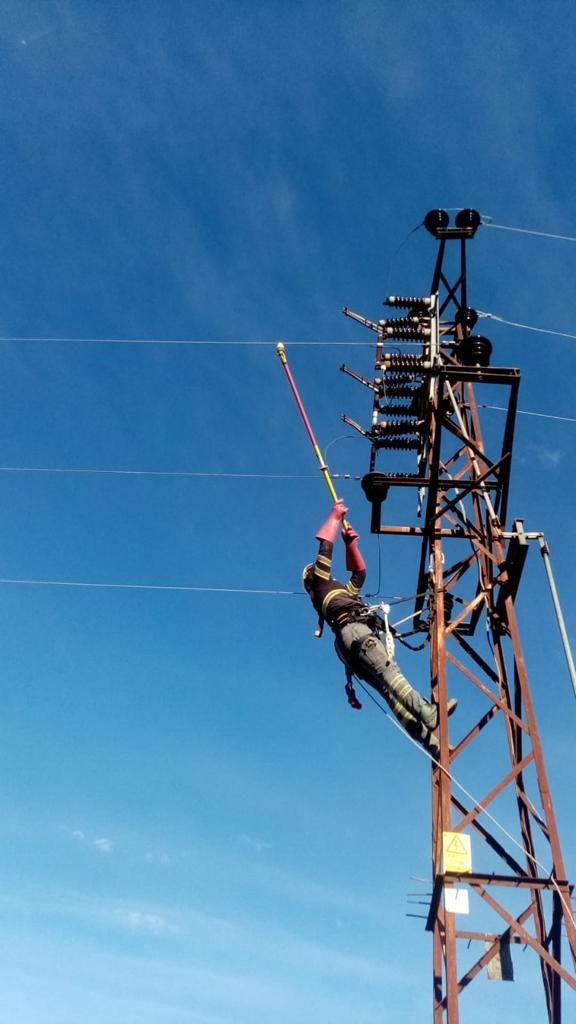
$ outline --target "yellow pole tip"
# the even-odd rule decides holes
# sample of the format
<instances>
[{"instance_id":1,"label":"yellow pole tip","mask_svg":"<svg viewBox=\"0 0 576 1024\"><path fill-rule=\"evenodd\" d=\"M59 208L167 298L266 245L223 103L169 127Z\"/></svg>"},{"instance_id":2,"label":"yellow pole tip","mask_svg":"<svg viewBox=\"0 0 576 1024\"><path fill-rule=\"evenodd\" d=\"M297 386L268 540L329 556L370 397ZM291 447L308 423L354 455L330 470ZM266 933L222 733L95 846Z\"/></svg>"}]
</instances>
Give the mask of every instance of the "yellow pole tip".
<instances>
[{"instance_id":1,"label":"yellow pole tip","mask_svg":"<svg viewBox=\"0 0 576 1024\"><path fill-rule=\"evenodd\" d=\"M279 355L283 353L284 353L285 349L284 350L284 345L282 342L278 342L277 345L277 351Z\"/></svg>"}]
</instances>

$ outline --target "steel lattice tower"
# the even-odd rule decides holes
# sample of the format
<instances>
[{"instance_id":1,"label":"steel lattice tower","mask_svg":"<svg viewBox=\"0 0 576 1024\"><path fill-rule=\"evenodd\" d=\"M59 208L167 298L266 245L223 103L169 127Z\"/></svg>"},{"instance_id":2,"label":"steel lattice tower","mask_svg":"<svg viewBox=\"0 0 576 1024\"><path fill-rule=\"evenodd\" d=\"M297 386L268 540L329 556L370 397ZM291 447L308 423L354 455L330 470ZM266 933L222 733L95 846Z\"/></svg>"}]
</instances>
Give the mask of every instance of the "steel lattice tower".
<instances>
[{"instance_id":1,"label":"steel lattice tower","mask_svg":"<svg viewBox=\"0 0 576 1024\"><path fill-rule=\"evenodd\" d=\"M371 425L366 429L344 415L344 420L371 441L370 469L361 484L372 507L371 533L418 538L421 544L413 625L429 638L432 698L439 703L440 762L432 770L432 849L433 889L426 928L433 933L433 1024L460 1024L460 996L484 968L507 979L512 969L511 946L520 943L537 954L549 1024L562 1024L562 981L576 990L576 932L571 899L517 623L515 602L531 537L518 519L507 529L506 514L520 373L515 368L490 367L491 343L473 332L479 317L468 305L466 250L481 221L475 210L461 210L452 228L444 210L431 211L423 223L440 243L429 296L389 299L385 303L400 315L374 322L345 308L344 313L376 332L376 376L370 381L345 365L341 369L371 390L373 397ZM418 506L414 525L382 525L381 509L391 490L400 488ZM493 422L481 423L481 411L495 397L507 413L497 434ZM462 897L472 905L476 930L463 930L457 908ZM446 706L450 696L459 696L461 711L449 725ZM456 783L466 764L472 794ZM386 471L378 470L377 461L386 461ZM567 946L568 964L561 962Z\"/></svg>"}]
</instances>

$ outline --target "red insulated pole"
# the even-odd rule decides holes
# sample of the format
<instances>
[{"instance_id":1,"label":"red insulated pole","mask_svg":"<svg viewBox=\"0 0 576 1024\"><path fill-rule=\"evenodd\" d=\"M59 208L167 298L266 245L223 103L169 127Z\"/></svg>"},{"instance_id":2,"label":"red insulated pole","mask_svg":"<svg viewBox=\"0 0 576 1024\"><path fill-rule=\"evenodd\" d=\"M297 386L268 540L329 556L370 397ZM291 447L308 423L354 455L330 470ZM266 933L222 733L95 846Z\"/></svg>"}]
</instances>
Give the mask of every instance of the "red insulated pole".
<instances>
[{"instance_id":1,"label":"red insulated pole","mask_svg":"<svg viewBox=\"0 0 576 1024\"><path fill-rule=\"evenodd\" d=\"M334 502L339 500L329 473L328 467L324 462L322 455L316 440L309 420L305 410L288 363L283 342L277 343L277 352L283 366L301 416L316 456L318 460L324 479ZM349 524L344 518L341 523L346 530Z\"/></svg>"}]
</instances>

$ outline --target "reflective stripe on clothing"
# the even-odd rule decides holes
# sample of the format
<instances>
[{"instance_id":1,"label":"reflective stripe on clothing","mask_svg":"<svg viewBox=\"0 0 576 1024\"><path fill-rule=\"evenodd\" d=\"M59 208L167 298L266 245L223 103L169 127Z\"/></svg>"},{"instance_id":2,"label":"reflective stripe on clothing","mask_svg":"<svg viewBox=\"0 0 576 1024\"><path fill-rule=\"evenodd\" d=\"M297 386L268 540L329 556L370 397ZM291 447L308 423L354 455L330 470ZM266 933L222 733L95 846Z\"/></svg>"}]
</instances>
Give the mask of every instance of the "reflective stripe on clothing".
<instances>
[{"instance_id":1,"label":"reflective stripe on clothing","mask_svg":"<svg viewBox=\"0 0 576 1024\"><path fill-rule=\"evenodd\" d=\"M358 676L373 685L388 701L393 700L398 702L404 710L416 719L421 720L422 711L427 708L428 704L403 675L395 661L390 658L383 644L367 625L359 622L350 622L342 627L336 641L339 656L345 661Z\"/></svg>"},{"instance_id":2,"label":"reflective stripe on clothing","mask_svg":"<svg viewBox=\"0 0 576 1024\"><path fill-rule=\"evenodd\" d=\"M333 628L343 612L363 605L362 599L358 597L360 588L364 583L365 571L354 571L346 584L335 579L331 576L333 545L330 541L321 541L319 551L312 574L310 595L316 611Z\"/></svg>"}]
</instances>

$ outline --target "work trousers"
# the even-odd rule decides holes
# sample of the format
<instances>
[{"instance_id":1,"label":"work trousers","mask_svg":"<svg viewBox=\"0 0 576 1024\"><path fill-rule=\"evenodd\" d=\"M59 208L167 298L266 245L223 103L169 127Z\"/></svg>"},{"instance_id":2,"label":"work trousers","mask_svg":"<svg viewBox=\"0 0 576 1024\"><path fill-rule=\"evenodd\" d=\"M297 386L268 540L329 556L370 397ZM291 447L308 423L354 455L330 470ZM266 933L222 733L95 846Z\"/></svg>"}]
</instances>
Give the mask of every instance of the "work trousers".
<instances>
[{"instance_id":1,"label":"work trousers","mask_svg":"<svg viewBox=\"0 0 576 1024\"><path fill-rule=\"evenodd\" d=\"M431 739L429 728L434 709L406 679L393 659L389 655L384 645L366 624L359 622L350 622L337 633L335 645L340 657L358 677L373 686L384 698L394 714L410 736L427 746Z\"/></svg>"}]
</instances>

